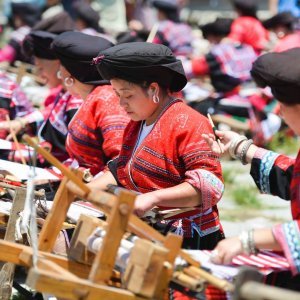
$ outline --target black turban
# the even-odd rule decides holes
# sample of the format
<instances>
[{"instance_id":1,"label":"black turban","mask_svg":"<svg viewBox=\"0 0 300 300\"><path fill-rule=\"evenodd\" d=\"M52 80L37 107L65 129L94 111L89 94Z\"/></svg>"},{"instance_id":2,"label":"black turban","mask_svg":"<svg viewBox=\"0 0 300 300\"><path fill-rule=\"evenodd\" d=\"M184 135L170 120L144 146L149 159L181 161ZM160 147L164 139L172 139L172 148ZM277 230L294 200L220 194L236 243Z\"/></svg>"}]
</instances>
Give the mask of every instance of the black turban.
<instances>
[{"instance_id":1,"label":"black turban","mask_svg":"<svg viewBox=\"0 0 300 300\"><path fill-rule=\"evenodd\" d=\"M51 48L51 45L56 36L57 35L44 31L33 31L27 35L24 40L22 46L22 50L25 56L29 58L33 56L33 55L39 58L51 60L53 60L57 59L54 52Z\"/></svg>"},{"instance_id":2,"label":"black turban","mask_svg":"<svg viewBox=\"0 0 300 300\"><path fill-rule=\"evenodd\" d=\"M160 85L174 92L182 90L187 82L181 61L176 58L168 47L161 45L143 42L134 42L130 43L126 43L115 46L99 53L98 57L94 59L100 74L104 79L110 80L114 78L118 78L126 80L130 82L141 83L145 81L149 83L156 82Z\"/></svg>"},{"instance_id":3,"label":"black turban","mask_svg":"<svg viewBox=\"0 0 300 300\"><path fill-rule=\"evenodd\" d=\"M217 18L214 22L208 23L202 26L200 26L200 28L202 31L203 36L206 40L209 35L211 35L223 37L227 36L230 33L231 29L232 19L228 18Z\"/></svg>"},{"instance_id":4,"label":"black turban","mask_svg":"<svg viewBox=\"0 0 300 300\"><path fill-rule=\"evenodd\" d=\"M278 14L277 14L271 18L266 20L263 22L263 26L268 29L270 29L274 28L278 26L286 26L291 29L292 29L293 25L296 21L296 18L289 12L283 12Z\"/></svg>"},{"instance_id":5,"label":"black turban","mask_svg":"<svg viewBox=\"0 0 300 300\"><path fill-rule=\"evenodd\" d=\"M179 12L177 3L173 0L153 0L152 3L153 7L161 11L166 15L168 19L174 22L179 22Z\"/></svg>"},{"instance_id":6,"label":"black turban","mask_svg":"<svg viewBox=\"0 0 300 300\"><path fill-rule=\"evenodd\" d=\"M254 62L251 74L258 86L263 88L269 86L275 98L279 101L286 104L296 104L300 103L300 48L295 48L279 53L269 53L261 56Z\"/></svg>"},{"instance_id":7,"label":"black turban","mask_svg":"<svg viewBox=\"0 0 300 300\"><path fill-rule=\"evenodd\" d=\"M33 3L12 2L11 4L12 14L12 18L16 17L14 16L19 16L21 19L27 26L32 27L36 22L40 20L41 16L41 10L38 5L32 4Z\"/></svg>"},{"instance_id":8,"label":"black turban","mask_svg":"<svg viewBox=\"0 0 300 300\"><path fill-rule=\"evenodd\" d=\"M75 25L72 19L69 15L69 14L63 11L53 16L42 20L35 25L32 29L33 30L38 30L50 32L55 34L59 34L64 32L67 31L72 31L75 29Z\"/></svg>"},{"instance_id":9,"label":"black turban","mask_svg":"<svg viewBox=\"0 0 300 300\"><path fill-rule=\"evenodd\" d=\"M178 9L178 4L177 6L176 1L160 0L153 0L152 3L152 4L154 7L163 11L169 12L170 11L177 11Z\"/></svg>"},{"instance_id":10,"label":"black turban","mask_svg":"<svg viewBox=\"0 0 300 300\"><path fill-rule=\"evenodd\" d=\"M99 32L102 31L103 33L103 29L101 29L99 25L100 18L99 13L94 10L88 3L84 2L76 2L73 6L75 17L76 19L80 19L84 21L88 27L92 28Z\"/></svg>"},{"instance_id":11,"label":"black turban","mask_svg":"<svg viewBox=\"0 0 300 300\"><path fill-rule=\"evenodd\" d=\"M93 36L89 35L79 32L66 32L57 36L52 44L52 48L63 66L67 69L69 73L79 81L86 84L97 85L102 83L102 79L97 71L96 67L92 62L93 58L96 57L99 52L113 46L111 42L106 39L97 36Z\"/></svg>"}]
</instances>

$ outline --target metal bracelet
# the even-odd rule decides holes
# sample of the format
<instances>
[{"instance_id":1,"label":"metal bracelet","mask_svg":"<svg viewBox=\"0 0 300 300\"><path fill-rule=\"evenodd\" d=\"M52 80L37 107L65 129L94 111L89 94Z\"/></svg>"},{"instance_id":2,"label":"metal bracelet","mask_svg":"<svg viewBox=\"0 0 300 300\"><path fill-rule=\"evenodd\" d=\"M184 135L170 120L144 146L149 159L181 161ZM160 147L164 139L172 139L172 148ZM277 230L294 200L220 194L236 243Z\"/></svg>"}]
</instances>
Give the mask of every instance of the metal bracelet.
<instances>
[{"instance_id":1,"label":"metal bracelet","mask_svg":"<svg viewBox=\"0 0 300 300\"><path fill-rule=\"evenodd\" d=\"M258 251L256 247L255 248L254 233L254 229L252 229L248 231L248 246L250 250L250 253L256 255Z\"/></svg>"},{"instance_id":2,"label":"metal bracelet","mask_svg":"<svg viewBox=\"0 0 300 300\"><path fill-rule=\"evenodd\" d=\"M239 136L232 140L229 147L229 154L230 154L232 158L237 159L238 157L236 156L236 152L237 148L243 141L247 140L247 137L245 136L239 135Z\"/></svg>"},{"instance_id":3,"label":"metal bracelet","mask_svg":"<svg viewBox=\"0 0 300 300\"><path fill-rule=\"evenodd\" d=\"M243 231L239 236L239 239L242 245L242 249L244 254L250 255L251 253L251 249L250 251L248 239L249 236L247 231Z\"/></svg>"},{"instance_id":4,"label":"metal bracelet","mask_svg":"<svg viewBox=\"0 0 300 300\"><path fill-rule=\"evenodd\" d=\"M254 140L250 139L243 145L243 147L239 155L238 156L239 160L241 161L243 165L246 165L247 163L246 159L247 153L250 147L253 143L253 141Z\"/></svg>"}]
</instances>

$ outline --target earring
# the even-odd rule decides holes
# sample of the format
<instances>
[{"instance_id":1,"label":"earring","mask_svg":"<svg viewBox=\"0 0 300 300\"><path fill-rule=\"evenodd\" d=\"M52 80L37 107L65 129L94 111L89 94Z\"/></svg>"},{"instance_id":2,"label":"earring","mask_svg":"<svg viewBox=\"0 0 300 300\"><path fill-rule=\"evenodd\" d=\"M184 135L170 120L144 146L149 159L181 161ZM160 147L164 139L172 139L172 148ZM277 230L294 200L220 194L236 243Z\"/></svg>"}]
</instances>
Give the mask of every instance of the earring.
<instances>
[{"instance_id":1,"label":"earring","mask_svg":"<svg viewBox=\"0 0 300 300\"><path fill-rule=\"evenodd\" d=\"M57 72L57 77L58 79L62 79L61 71L59 69Z\"/></svg>"},{"instance_id":2,"label":"earring","mask_svg":"<svg viewBox=\"0 0 300 300\"><path fill-rule=\"evenodd\" d=\"M158 95L153 95L152 99L154 103L157 103L155 104L159 103L160 100Z\"/></svg>"},{"instance_id":3,"label":"earring","mask_svg":"<svg viewBox=\"0 0 300 300\"><path fill-rule=\"evenodd\" d=\"M67 77L64 79L64 83L66 87L70 87L73 86L74 82L74 79L71 77Z\"/></svg>"}]
</instances>

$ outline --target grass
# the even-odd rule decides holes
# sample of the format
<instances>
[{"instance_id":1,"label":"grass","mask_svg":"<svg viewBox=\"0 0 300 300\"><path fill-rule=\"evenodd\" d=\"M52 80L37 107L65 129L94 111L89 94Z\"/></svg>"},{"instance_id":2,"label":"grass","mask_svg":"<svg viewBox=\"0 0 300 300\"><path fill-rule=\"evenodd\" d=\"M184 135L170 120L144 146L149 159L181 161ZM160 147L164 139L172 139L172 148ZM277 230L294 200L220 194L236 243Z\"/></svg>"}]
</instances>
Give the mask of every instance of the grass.
<instances>
[{"instance_id":1,"label":"grass","mask_svg":"<svg viewBox=\"0 0 300 300\"><path fill-rule=\"evenodd\" d=\"M260 208L263 206L259 198L260 191L254 186L244 185L240 185L237 180L237 174L240 170L229 168L223 168L223 177L225 185L225 192L239 207L256 208L254 209Z\"/></svg>"},{"instance_id":2,"label":"grass","mask_svg":"<svg viewBox=\"0 0 300 300\"><path fill-rule=\"evenodd\" d=\"M240 186L232 189L231 194L233 200L237 205L252 208L261 208L262 204L258 197L259 195L257 188L253 187L244 186Z\"/></svg>"},{"instance_id":3,"label":"grass","mask_svg":"<svg viewBox=\"0 0 300 300\"><path fill-rule=\"evenodd\" d=\"M271 141L267 144L266 148L278 153L289 155L290 154L295 154L298 152L299 148L299 140L294 136L289 135L286 131L281 131L274 135L274 136Z\"/></svg>"},{"instance_id":4,"label":"grass","mask_svg":"<svg viewBox=\"0 0 300 300\"><path fill-rule=\"evenodd\" d=\"M232 171L234 170L227 168L223 168L222 173L225 184L226 185L230 185L234 183L235 172Z\"/></svg>"}]
</instances>

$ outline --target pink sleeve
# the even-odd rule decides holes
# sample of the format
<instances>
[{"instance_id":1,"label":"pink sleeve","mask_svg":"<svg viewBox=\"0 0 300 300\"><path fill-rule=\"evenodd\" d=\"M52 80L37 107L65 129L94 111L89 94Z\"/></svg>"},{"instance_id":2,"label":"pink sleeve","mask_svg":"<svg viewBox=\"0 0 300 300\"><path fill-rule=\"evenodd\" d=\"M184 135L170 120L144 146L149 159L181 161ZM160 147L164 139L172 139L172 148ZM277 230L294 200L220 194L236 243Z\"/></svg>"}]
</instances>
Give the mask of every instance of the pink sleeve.
<instances>
[{"instance_id":1,"label":"pink sleeve","mask_svg":"<svg viewBox=\"0 0 300 300\"><path fill-rule=\"evenodd\" d=\"M8 61L9 62L13 62L15 58L16 53L14 48L12 46L8 45L5 45L0 51L0 62Z\"/></svg>"},{"instance_id":2,"label":"pink sleeve","mask_svg":"<svg viewBox=\"0 0 300 300\"><path fill-rule=\"evenodd\" d=\"M273 234L276 241L280 244L289 263L291 267L291 270L294 275L300 273L300 220L297 220L286 223L277 225L273 227Z\"/></svg>"}]
</instances>

